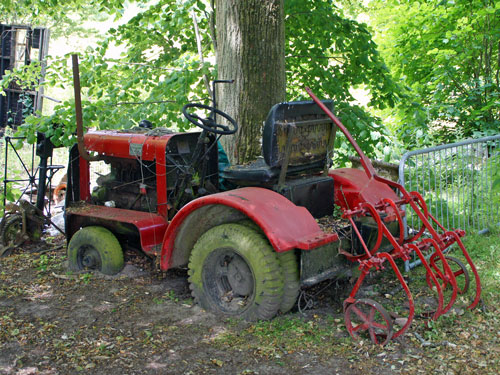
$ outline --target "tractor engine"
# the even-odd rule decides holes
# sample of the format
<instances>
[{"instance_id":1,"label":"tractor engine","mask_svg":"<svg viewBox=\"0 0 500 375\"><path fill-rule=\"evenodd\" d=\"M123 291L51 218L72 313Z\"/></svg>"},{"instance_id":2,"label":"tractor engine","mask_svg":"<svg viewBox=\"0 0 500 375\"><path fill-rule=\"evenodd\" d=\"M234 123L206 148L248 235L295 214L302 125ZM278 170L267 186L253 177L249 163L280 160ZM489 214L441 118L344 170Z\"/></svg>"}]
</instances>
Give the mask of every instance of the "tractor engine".
<instances>
[{"instance_id":1,"label":"tractor engine","mask_svg":"<svg viewBox=\"0 0 500 375\"><path fill-rule=\"evenodd\" d=\"M140 161L136 159L130 159L111 157L107 157L103 162L107 173L97 170L93 173L96 176L95 183L92 183L92 203L94 204L139 211L152 212L156 211L157 198L156 191L155 161Z\"/></svg>"}]
</instances>

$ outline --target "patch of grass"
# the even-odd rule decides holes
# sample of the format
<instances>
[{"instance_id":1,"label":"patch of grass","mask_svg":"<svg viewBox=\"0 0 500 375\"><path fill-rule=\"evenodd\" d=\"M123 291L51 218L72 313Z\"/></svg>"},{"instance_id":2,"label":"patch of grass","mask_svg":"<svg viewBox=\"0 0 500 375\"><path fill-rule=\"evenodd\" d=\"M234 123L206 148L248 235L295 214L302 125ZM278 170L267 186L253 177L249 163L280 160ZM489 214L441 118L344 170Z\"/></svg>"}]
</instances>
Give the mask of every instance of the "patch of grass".
<instances>
[{"instance_id":1,"label":"patch of grass","mask_svg":"<svg viewBox=\"0 0 500 375\"><path fill-rule=\"evenodd\" d=\"M88 273L84 273L80 275L79 280L81 280L83 284L88 285L90 282L92 278L93 274L89 272Z\"/></svg>"},{"instance_id":2,"label":"patch of grass","mask_svg":"<svg viewBox=\"0 0 500 375\"><path fill-rule=\"evenodd\" d=\"M50 271L59 270L62 266L62 262L60 256L51 256L46 254L42 254L39 258L33 258L33 254L31 254L32 259L29 260L34 268L36 268L39 274L39 275L43 275Z\"/></svg>"},{"instance_id":3,"label":"patch of grass","mask_svg":"<svg viewBox=\"0 0 500 375\"><path fill-rule=\"evenodd\" d=\"M290 317L290 315L284 315L269 321L260 321L240 331L234 329L221 336L216 339L216 343L223 344L229 343L234 346L244 349L253 348L255 354L268 358L280 359L282 355L293 353L297 351L306 350L314 352L319 355L321 354L328 355L333 353L334 343L338 343L338 335L344 323L339 319L335 319L332 317L322 318L316 315L311 319L296 317Z\"/></svg>"},{"instance_id":4,"label":"patch of grass","mask_svg":"<svg viewBox=\"0 0 500 375\"><path fill-rule=\"evenodd\" d=\"M175 292L176 291L170 290L165 293L164 298L168 299L169 300L174 302L178 302L179 300Z\"/></svg>"}]
</instances>

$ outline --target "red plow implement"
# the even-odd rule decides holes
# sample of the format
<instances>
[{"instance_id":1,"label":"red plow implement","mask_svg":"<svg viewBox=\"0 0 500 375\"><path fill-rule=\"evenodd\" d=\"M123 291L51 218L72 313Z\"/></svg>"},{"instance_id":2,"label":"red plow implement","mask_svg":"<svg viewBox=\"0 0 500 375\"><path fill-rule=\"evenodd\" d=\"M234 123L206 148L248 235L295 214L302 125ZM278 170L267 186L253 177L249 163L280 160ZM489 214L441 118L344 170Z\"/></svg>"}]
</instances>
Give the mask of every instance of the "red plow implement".
<instances>
[{"instance_id":1,"label":"red plow implement","mask_svg":"<svg viewBox=\"0 0 500 375\"><path fill-rule=\"evenodd\" d=\"M450 310L459 296L467 294L470 284L469 269L474 277L475 291L467 308L474 309L480 301L481 289L480 279L475 266L461 239L466 233L461 229L448 230L430 213L422 196L417 192L409 192L401 185L378 175L371 162L362 151L349 132L334 114L307 88L307 92L311 97L345 135L360 157L364 171L348 169L335 170L330 172L335 182L335 201L342 208L344 218L348 219L363 251L355 254L341 251L350 261L359 262L360 274L349 296L344 302L344 315L347 328L351 336L356 340L362 335L368 335L372 342L383 345L405 333L415 317L415 302L409 287L396 262L398 260L406 261L416 255L420 260L426 272L426 283L437 298L437 308L428 314L433 321ZM378 271L389 267L395 274L405 294L408 311L406 319L396 328L393 317L380 303L368 298L357 298L361 285L371 271ZM405 213L401 206L406 206L406 211L416 215L421 223L420 228L406 238L403 220ZM363 236L359 227L359 220L368 218L375 229L369 241ZM454 243L458 247L466 263L444 254ZM400 198L395 194L394 190L400 191Z\"/></svg>"}]
</instances>

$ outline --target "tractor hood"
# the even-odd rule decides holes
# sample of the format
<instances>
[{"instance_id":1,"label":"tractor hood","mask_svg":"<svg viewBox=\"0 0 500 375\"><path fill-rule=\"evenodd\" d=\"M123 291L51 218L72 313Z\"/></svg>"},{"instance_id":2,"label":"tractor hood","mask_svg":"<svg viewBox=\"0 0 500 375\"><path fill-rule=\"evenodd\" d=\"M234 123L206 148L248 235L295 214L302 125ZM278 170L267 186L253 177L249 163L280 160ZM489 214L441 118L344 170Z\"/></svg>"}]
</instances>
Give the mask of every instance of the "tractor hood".
<instances>
[{"instance_id":1,"label":"tractor hood","mask_svg":"<svg viewBox=\"0 0 500 375\"><path fill-rule=\"evenodd\" d=\"M85 148L90 152L95 152L101 155L125 158L141 158L142 160L153 161L158 153L165 153L168 142L177 134L163 129L162 133L155 129L144 132L138 131L138 132L118 130L112 130L92 131L85 134L84 139ZM150 135L151 133L156 135Z\"/></svg>"}]
</instances>

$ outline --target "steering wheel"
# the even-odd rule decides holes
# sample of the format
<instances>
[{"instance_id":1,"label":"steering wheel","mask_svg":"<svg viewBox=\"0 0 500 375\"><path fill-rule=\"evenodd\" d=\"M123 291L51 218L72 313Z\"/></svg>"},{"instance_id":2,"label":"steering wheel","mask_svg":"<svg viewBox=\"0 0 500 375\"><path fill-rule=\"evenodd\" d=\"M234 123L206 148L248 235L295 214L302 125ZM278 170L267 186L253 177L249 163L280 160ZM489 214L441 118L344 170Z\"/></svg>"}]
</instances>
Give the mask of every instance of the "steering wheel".
<instances>
[{"instance_id":1,"label":"steering wheel","mask_svg":"<svg viewBox=\"0 0 500 375\"><path fill-rule=\"evenodd\" d=\"M207 131L215 134L224 135L229 135L234 134L238 130L238 126L235 120L225 113L213 107L206 105L194 103L190 103L183 106L182 112L186 119L195 125ZM211 113L209 117L204 119L201 118L195 114L188 113L188 108L196 108L200 109L209 110ZM223 125L217 123L211 118L212 114L216 114L226 119L230 124L230 126Z\"/></svg>"}]
</instances>

